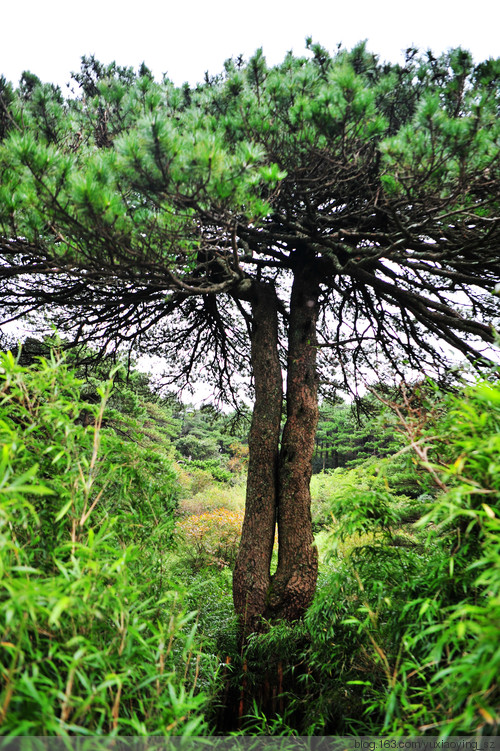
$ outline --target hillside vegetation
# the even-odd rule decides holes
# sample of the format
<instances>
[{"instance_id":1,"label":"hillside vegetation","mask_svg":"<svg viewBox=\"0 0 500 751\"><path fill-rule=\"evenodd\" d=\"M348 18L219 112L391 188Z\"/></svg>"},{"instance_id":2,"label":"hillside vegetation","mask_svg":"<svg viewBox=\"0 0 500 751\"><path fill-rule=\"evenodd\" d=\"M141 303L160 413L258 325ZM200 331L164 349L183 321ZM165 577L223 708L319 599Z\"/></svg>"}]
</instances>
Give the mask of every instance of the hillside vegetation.
<instances>
[{"instance_id":1,"label":"hillside vegetation","mask_svg":"<svg viewBox=\"0 0 500 751\"><path fill-rule=\"evenodd\" d=\"M312 483L313 523L320 555L320 574L316 596L303 621L271 624L241 647L231 596L231 576L241 531L247 456L245 414L223 415L208 407L199 411L150 392L146 377L120 369L77 373L56 352L24 363L7 352L0 362L0 428L2 443L0 477L0 735L203 735L237 733L256 735L498 735L500 651L500 388L494 376L449 396L429 381L396 392L384 387L364 401L369 414L360 426L349 405L323 404L317 439L316 470Z\"/></svg>"}]
</instances>

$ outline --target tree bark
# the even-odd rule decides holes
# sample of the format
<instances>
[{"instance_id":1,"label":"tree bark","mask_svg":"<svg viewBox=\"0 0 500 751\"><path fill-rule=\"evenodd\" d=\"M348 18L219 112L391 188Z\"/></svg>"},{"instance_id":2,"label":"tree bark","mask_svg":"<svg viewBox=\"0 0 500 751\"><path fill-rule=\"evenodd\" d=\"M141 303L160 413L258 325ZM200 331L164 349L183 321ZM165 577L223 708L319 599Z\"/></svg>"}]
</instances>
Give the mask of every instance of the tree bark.
<instances>
[{"instance_id":1,"label":"tree bark","mask_svg":"<svg viewBox=\"0 0 500 751\"><path fill-rule=\"evenodd\" d=\"M318 422L318 407L316 365L316 327L318 312L319 285L303 267L294 277L291 297L288 342L287 405L287 419L282 438L279 467L278 530L279 549L277 570L273 578L266 614L266 618L281 618L291 621L301 617L313 598L317 579L318 559L312 531L310 484L316 431Z\"/></svg>"},{"instance_id":2,"label":"tree bark","mask_svg":"<svg viewBox=\"0 0 500 751\"><path fill-rule=\"evenodd\" d=\"M240 618L241 627L244 635L261 629L263 615L266 611L271 581L270 568L275 535L277 495L279 443L282 405L282 376L278 353L278 321L276 292L272 286L262 283L253 285L250 297L252 308L251 356L255 390L255 401L249 439L249 462L246 495L245 514L240 545L233 577L233 596L235 609Z\"/></svg>"},{"instance_id":3,"label":"tree bark","mask_svg":"<svg viewBox=\"0 0 500 751\"><path fill-rule=\"evenodd\" d=\"M319 283L302 267L293 280L288 337L287 418L279 450L282 397L281 371L278 354L278 333L277 300L273 287L265 284L254 284L250 298L252 305L252 363L255 386L255 402L249 441L249 463L245 515L241 541L233 578L233 597L236 611L239 615L243 635L262 629L262 620L295 620L301 617L313 598L316 585L318 562L312 533L310 484L318 416L316 368L317 330ZM278 528L278 566L275 575L271 577L270 568L277 520Z\"/></svg>"}]
</instances>

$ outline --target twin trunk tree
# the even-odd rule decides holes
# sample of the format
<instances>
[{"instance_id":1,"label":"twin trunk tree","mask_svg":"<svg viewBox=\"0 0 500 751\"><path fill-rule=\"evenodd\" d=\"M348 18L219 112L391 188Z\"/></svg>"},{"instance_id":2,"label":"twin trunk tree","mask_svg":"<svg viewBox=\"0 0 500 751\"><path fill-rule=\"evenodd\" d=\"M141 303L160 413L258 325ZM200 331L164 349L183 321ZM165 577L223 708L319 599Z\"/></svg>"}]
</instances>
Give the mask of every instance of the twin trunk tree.
<instances>
[{"instance_id":1,"label":"twin trunk tree","mask_svg":"<svg viewBox=\"0 0 500 751\"><path fill-rule=\"evenodd\" d=\"M282 63L269 69L261 50L247 63L228 61L223 75L193 89L156 82L144 65L139 73L85 59L76 79L82 94L65 101L59 89L30 77L16 90L0 76L0 297L4 322L43 311L68 338L108 351L112 347L163 355L175 380L193 381L197 368L210 376L219 394L237 401L240 376L253 376L255 403L251 431L246 510L241 545L234 573L234 602L245 632L260 628L261 619L300 618L314 593L318 563L311 530L309 481L318 415L317 372L353 391L370 367L382 381L387 367L401 379L418 371L437 373L452 362L453 351L477 365L490 355L499 302L495 294L500 265L500 124L500 63L492 60L474 66L469 53L457 49L438 57L409 50L404 65L383 65L362 46L330 56L322 46L308 42L309 58L287 55ZM282 375L286 370L286 421L281 435ZM273 576L269 570L277 528L278 566Z\"/></svg>"},{"instance_id":2,"label":"twin trunk tree","mask_svg":"<svg viewBox=\"0 0 500 751\"><path fill-rule=\"evenodd\" d=\"M318 417L316 362L316 325L318 314L319 283L305 263L294 276L290 301L287 360L286 421L280 445L282 406L282 375L278 345L278 301L274 287L265 283L253 283L250 292L252 314L251 355L255 392L254 408L249 439L250 455L248 473L245 515L239 552L233 577L233 596L236 610L242 618L244 631L258 630L262 620L280 618L294 620L302 615L314 595L317 573L317 553L312 536L310 484L312 461ZM270 572L276 527L279 541L277 570L273 576Z\"/></svg>"}]
</instances>

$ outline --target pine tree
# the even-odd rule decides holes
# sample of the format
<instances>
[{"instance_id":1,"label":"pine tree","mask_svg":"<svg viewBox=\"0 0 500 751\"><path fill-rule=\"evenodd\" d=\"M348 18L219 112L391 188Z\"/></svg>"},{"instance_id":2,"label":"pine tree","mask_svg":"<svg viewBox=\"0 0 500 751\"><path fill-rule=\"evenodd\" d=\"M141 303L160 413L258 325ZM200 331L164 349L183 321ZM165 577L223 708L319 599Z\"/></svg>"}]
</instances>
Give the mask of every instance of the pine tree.
<instances>
[{"instance_id":1,"label":"pine tree","mask_svg":"<svg viewBox=\"0 0 500 751\"><path fill-rule=\"evenodd\" d=\"M61 330L84 342L99 341L103 353L113 344L165 354L180 385L201 371L227 399L238 397L237 377L253 376L255 402L251 432L246 515L234 579L234 602L246 630L257 628L261 618L300 618L314 593L318 563L311 530L309 482L318 416L318 381L321 373L333 374L354 391L361 374L371 367L380 374L388 364L403 378L410 368L438 372L458 353L478 365L488 357L498 305L494 293L499 267L499 60L474 65L468 53L458 49L438 57L408 51L405 65L383 65L362 46L333 55L308 39L308 57L287 56L282 63L270 69L261 50L247 63L228 61L223 74L193 89L155 82L144 65L138 73L85 59L78 80L81 96L66 100L52 87L38 83L11 96L4 84L1 94L0 199L1 297L7 320L35 310L48 312ZM277 524L279 545L278 569L272 577L269 568ZM286 371L286 422L282 432L282 370Z\"/></svg>"}]
</instances>

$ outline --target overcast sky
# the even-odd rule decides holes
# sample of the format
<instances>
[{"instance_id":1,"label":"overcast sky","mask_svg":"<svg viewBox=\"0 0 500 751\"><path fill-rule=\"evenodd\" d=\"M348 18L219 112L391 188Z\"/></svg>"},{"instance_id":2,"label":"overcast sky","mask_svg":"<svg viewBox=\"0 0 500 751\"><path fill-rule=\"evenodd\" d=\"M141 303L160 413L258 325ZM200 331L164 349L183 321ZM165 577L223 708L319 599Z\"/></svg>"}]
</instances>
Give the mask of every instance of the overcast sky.
<instances>
[{"instance_id":1,"label":"overcast sky","mask_svg":"<svg viewBox=\"0 0 500 751\"><path fill-rule=\"evenodd\" d=\"M137 68L143 60L159 79L164 72L177 84L201 81L206 70L213 74L219 72L225 59L242 54L247 58L259 47L263 47L269 63L279 62L289 48L302 55L307 34L332 51L340 43L349 48L362 39L367 39L369 48L383 59L395 61L403 59L401 50L413 45L438 52L460 45L470 50L477 61L500 56L500 3L496 0L417 0L412 3L401 0L303 0L252 0L240 3L229 0L86 0L79 2L71 0L0 0L0 73L16 84L23 70L30 70L44 80L64 85L69 81L71 71L78 70L81 56L93 54L105 64L114 60L119 64Z\"/></svg>"}]
</instances>

